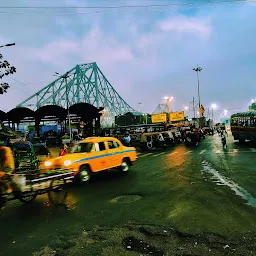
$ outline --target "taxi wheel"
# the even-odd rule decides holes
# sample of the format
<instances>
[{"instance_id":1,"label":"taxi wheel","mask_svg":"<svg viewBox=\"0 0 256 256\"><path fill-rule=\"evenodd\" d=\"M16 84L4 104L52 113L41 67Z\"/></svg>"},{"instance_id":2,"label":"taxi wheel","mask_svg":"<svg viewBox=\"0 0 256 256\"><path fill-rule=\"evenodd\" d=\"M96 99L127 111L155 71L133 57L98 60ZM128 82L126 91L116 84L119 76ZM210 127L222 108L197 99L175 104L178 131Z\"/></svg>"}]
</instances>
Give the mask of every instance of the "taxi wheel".
<instances>
[{"instance_id":1,"label":"taxi wheel","mask_svg":"<svg viewBox=\"0 0 256 256\"><path fill-rule=\"evenodd\" d=\"M90 180L91 176L90 168L87 166L81 166L80 169L78 176L79 176L79 181L84 182L88 182Z\"/></svg>"},{"instance_id":2,"label":"taxi wheel","mask_svg":"<svg viewBox=\"0 0 256 256\"><path fill-rule=\"evenodd\" d=\"M123 173L127 173L129 171L130 167L128 160L124 159L120 167L121 172Z\"/></svg>"}]
</instances>

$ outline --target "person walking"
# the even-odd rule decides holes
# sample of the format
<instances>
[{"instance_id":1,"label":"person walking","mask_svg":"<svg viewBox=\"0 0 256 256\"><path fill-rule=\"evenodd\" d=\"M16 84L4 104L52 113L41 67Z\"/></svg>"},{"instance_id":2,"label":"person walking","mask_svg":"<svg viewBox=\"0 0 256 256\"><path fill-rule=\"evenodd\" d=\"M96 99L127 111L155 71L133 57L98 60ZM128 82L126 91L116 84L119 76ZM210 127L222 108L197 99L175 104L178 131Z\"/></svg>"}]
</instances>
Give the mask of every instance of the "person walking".
<instances>
[{"instance_id":1,"label":"person walking","mask_svg":"<svg viewBox=\"0 0 256 256\"><path fill-rule=\"evenodd\" d=\"M125 146L130 146L131 138L128 132L125 134L124 140L123 138Z\"/></svg>"}]
</instances>

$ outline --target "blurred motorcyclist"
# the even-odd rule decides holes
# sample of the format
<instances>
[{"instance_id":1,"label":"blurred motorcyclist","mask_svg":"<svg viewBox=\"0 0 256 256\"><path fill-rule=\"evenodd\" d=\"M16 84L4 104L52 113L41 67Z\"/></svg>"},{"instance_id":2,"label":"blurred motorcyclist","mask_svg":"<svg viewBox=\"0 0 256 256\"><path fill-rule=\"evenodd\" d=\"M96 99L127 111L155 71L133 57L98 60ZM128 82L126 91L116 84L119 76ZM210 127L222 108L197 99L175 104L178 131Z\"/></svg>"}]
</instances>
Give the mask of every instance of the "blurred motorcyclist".
<instances>
[{"instance_id":1,"label":"blurred motorcyclist","mask_svg":"<svg viewBox=\"0 0 256 256\"><path fill-rule=\"evenodd\" d=\"M228 148L227 147L226 134L224 133L222 133L221 138L222 144L224 148Z\"/></svg>"},{"instance_id":2,"label":"blurred motorcyclist","mask_svg":"<svg viewBox=\"0 0 256 256\"><path fill-rule=\"evenodd\" d=\"M15 166L13 154L11 148L3 146L0 145L0 182L1 180L5 180L9 181L10 180L10 176L9 175L13 173L15 169ZM5 187L5 188L8 192L8 188L11 192L11 190L8 186L8 184L6 187L6 183L3 183Z\"/></svg>"},{"instance_id":3,"label":"blurred motorcyclist","mask_svg":"<svg viewBox=\"0 0 256 256\"><path fill-rule=\"evenodd\" d=\"M13 172L15 168L14 159L13 154L11 148L3 146L0 145L0 178L4 176Z\"/></svg>"}]
</instances>

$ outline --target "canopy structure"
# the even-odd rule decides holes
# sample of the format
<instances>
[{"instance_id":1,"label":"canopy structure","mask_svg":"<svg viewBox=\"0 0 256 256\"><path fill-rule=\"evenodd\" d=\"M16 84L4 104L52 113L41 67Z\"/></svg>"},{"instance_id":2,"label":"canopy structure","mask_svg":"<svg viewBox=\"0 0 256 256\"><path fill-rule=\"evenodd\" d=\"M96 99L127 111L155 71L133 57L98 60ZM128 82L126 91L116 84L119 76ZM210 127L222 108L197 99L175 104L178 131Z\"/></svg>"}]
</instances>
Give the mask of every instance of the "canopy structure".
<instances>
[{"instance_id":1,"label":"canopy structure","mask_svg":"<svg viewBox=\"0 0 256 256\"><path fill-rule=\"evenodd\" d=\"M0 110L0 121L5 121L6 119L6 113L4 111Z\"/></svg>"},{"instance_id":2,"label":"canopy structure","mask_svg":"<svg viewBox=\"0 0 256 256\"><path fill-rule=\"evenodd\" d=\"M35 113L35 119L39 121L46 117L51 118L52 118L56 117L58 120L63 121L65 120L67 116L67 112L64 108L57 105L47 105L42 107L41 107L36 110Z\"/></svg>"},{"instance_id":3,"label":"canopy structure","mask_svg":"<svg viewBox=\"0 0 256 256\"><path fill-rule=\"evenodd\" d=\"M61 131L67 130L68 126L66 121L69 113L69 119L71 120L75 119L80 122L82 121L88 130L90 130L89 134L96 134L100 128L100 118L104 109L102 106L98 108L88 103L77 103L70 106L68 110L58 105L45 105L41 107L34 111L28 108L24 107L17 107L11 110L7 113L0 111L0 121L8 121L9 123L16 124L31 122L35 123L35 127L38 135L40 131L40 122L51 121L57 122L62 125Z\"/></svg>"},{"instance_id":4,"label":"canopy structure","mask_svg":"<svg viewBox=\"0 0 256 256\"><path fill-rule=\"evenodd\" d=\"M86 103L79 103L72 105L69 109L70 114L74 114L82 119L81 120L81 121L86 122L90 121L94 119L98 119L102 114L100 112L105 108L97 108L90 104Z\"/></svg>"},{"instance_id":5,"label":"canopy structure","mask_svg":"<svg viewBox=\"0 0 256 256\"><path fill-rule=\"evenodd\" d=\"M26 118L30 118L34 119L35 117L35 112L32 110L28 108L24 107L18 107L11 110L7 113L7 117L8 121L19 124L20 122Z\"/></svg>"}]
</instances>

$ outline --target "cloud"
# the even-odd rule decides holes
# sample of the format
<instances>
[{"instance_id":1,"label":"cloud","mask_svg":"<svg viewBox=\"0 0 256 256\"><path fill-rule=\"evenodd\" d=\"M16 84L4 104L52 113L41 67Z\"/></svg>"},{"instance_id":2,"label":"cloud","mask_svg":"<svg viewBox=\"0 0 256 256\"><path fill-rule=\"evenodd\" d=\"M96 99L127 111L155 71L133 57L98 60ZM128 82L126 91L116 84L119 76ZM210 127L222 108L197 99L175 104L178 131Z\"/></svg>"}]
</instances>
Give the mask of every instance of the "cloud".
<instances>
[{"instance_id":1,"label":"cloud","mask_svg":"<svg viewBox=\"0 0 256 256\"><path fill-rule=\"evenodd\" d=\"M65 66L66 63L68 63L71 57L76 58L81 60L86 60L86 62L92 62L96 61L101 63L103 65L109 64L114 65L119 62L131 61L134 58L130 48L124 45L120 45L114 38L106 38L105 34L98 28L100 27L95 26L80 40L74 40L60 39L50 43L42 47L36 48L31 48L26 50L29 52L28 56L28 60L35 62L37 61L48 64L53 64L59 66Z\"/></svg>"},{"instance_id":2,"label":"cloud","mask_svg":"<svg viewBox=\"0 0 256 256\"><path fill-rule=\"evenodd\" d=\"M208 37L211 33L212 29L210 25L210 22L206 19L181 16L177 16L179 17L174 17L164 21L159 24L160 29L166 32L188 33L193 33L202 37Z\"/></svg>"},{"instance_id":3,"label":"cloud","mask_svg":"<svg viewBox=\"0 0 256 256\"><path fill-rule=\"evenodd\" d=\"M106 64L116 65L119 62L124 62L134 60L134 57L132 53L130 48L124 43L121 45L113 38L106 36L99 27L96 26L85 36L81 43L81 52L83 57L89 60L94 61L99 60L101 64L105 65Z\"/></svg>"},{"instance_id":4,"label":"cloud","mask_svg":"<svg viewBox=\"0 0 256 256\"><path fill-rule=\"evenodd\" d=\"M64 40L66 39L62 40L55 41L46 45L41 48L36 48L28 49L29 53L28 59L34 61L38 61L44 63L54 63L54 64L59 66L68 61L68 56L74 53L77 53L79 49L79 45L75 42L70 40Z\"/></svg>"}]
</instances>

